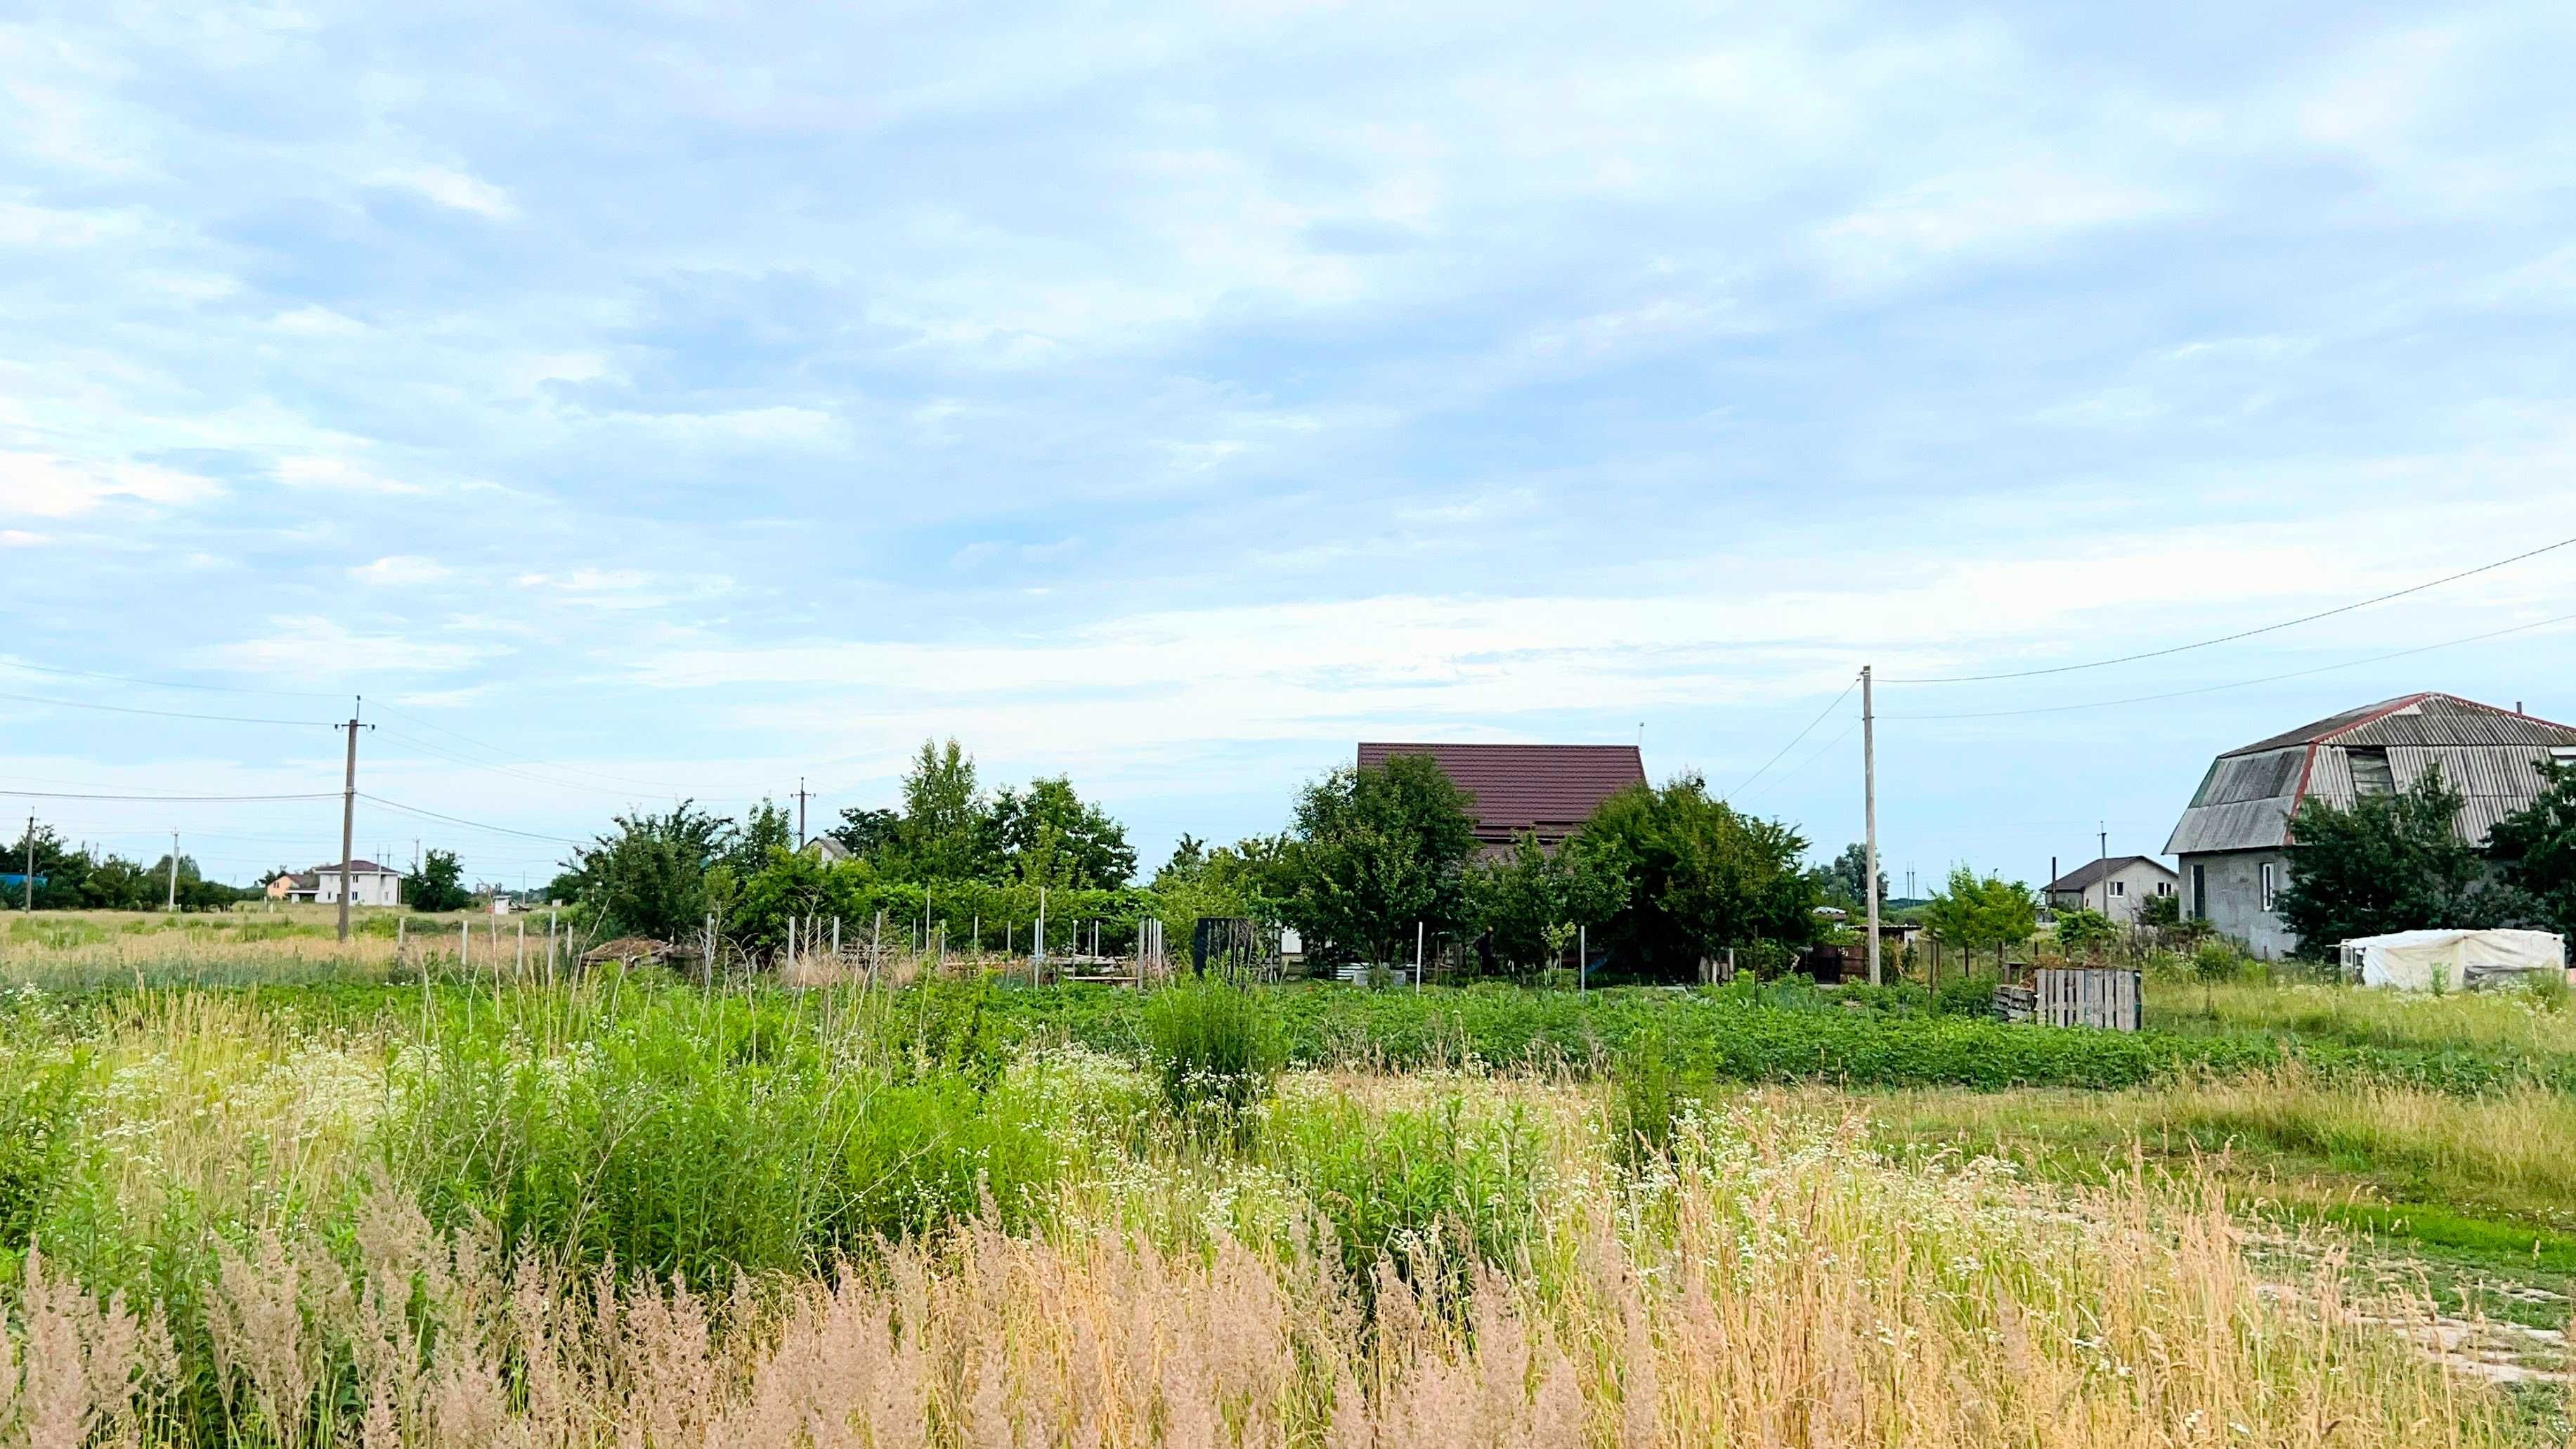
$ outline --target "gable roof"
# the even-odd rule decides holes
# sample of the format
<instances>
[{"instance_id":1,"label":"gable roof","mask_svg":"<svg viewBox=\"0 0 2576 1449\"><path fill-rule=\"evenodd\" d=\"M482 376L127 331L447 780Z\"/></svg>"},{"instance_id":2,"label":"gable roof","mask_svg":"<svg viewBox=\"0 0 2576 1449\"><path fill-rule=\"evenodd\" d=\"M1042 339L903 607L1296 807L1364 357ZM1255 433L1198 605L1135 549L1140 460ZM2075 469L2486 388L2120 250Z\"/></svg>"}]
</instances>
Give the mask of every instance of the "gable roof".
<instances>
[{"instance_id":1,"label":"gable roof","mask_svg":"<svg viewBox=\"0 0 2576 1449\"><path fill-rule=\"evenodd\" d=\"M1381 767L1391 758L1404 755L1428 755L1451 781L1474 798L1472 809L1479 842L1505 844L1521 832L1535 833L1544 843L1563 839L1618 791L1647 783L1640 750L1632 745L1577 745L1360 742L1356 760L1361 769Z\"/></svg>"},{"instance_id":2,"label":"gable roof","mask_svg":"<svg viewBox=\"0 0 2576 1449\"><path fill-rule=\"evenodd\" d=\"M2496 822L2536 799L2542 780L2537 766L2558 752L2576 750L2576 728L2440 692L2424 691L2341 712L2217 756L2165 846L2168 854L2283 848L2300 805L2311 796L2347 809L2360 793L2351 761L2354 750L2385 754L2390 784L2403 790L2435 768L2464 799L2456 829L2469 843L2482 843Z\"/></svg>"},{"instance_id":3,"label":"gable roof","mask_svg":"<svg viewBox=\"0 0 2576 1449\"><path fill-rule=\"evenodd\" d=\"M398 875L402 872L362 859L352 859L347 863L349 872L354 875L363 874L389 874ZM315 866L307 875L316 876L324 875L337 876L342 872L340 862Z\"/></svg>"},{"instance_id":4,"label":"gable roof","mask_svg":"<svg viewBox=\"0 0 2576 1449\"><path fill-rule=\"evenodd\" d=\"M2349 710L2227 752L2225 757L2265 752L2293 745L2336 744L2347 747L2521 745L2576 746L2576 728L2437 691L2424 691Z\"/></svg>"},{"instance_id":5,"label":"gable roof","mask_svg":"<svg viewBox=\"0 0 2576 1449\"><path fill-rule=\"evenodd\" d=\"M2160 874L2179 879L2176 873L2153 858L2135 855L2101 859L2086 864L2049 883L2047 892L2075 892L2087 889L2096 884L2107 874L2113 874L2125 870L2134 864L2144 864Z\"/></svg>"}]
</instances>

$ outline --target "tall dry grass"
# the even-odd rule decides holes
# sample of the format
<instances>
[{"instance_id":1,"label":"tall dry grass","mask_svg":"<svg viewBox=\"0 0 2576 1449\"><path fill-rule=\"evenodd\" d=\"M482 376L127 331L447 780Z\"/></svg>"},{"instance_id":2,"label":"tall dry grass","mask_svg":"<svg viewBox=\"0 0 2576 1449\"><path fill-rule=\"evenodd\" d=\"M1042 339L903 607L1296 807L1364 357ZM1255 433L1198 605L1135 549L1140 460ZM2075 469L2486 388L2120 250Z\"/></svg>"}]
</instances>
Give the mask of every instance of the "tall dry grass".
<instances>
[{"instance_id":1,"label":"tall dry grass","mask_svg":"<svg viewBox=\"0 0 2576 1449\"><path fill-rule=\"evenodd\" d=\"M1352 1283L1336 1244L1309 1234L1255 1241L1226 1227L1172 1239L1100 1225L1009 1235L985 1221L821 1274L740 1278L720 1297L671 1280L556 1269L532 1252L504 1262L487 1231L437 1232L404 1195L374 1191L344 1237L267 1227L222 1247L205 1309L223 1442L283 1446L525 1446L1444 1445L2340 1446L2483 1446L2513 1442L2505 1400L2403 1344L2385 1325L2421 1305L2346 1303L2331 1259L2309 1282L2270 1285L2255 1275L2216 1193L2129 1180L2074 1194L2039 1193L1988 1163L1962 1172L1894 1167L1862 1149L1857 1128L1749 1107L1680 1125L1673 1150L1640 1181L1608 1170L1558 1183L1537 1232L1510 1261L1426 1272L1435 1242ZM37 1258L0 1327L0 1445L150 1444L172 1440L171 1358L155 1314L57 1285Z\"/></svg>"}]
</instances>

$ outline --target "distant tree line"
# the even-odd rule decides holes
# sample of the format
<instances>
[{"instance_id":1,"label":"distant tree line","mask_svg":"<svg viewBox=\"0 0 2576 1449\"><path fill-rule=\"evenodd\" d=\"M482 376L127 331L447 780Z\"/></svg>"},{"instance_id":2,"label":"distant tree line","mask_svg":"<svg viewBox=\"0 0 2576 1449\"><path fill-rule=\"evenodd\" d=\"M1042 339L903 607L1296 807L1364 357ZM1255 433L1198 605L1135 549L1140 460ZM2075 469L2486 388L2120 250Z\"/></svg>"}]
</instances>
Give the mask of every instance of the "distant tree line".
<instances>
[{"instance_id":1,"label":"distant tree line","mask_svg":"<svg viewBox=\"0 0 2576 1449\"><path fill-rule=\"evenodd\" d=\"M2278 913L2299 939L2298 955L2328 959L2342 940L2406 929L2514 927L2541 929L2576 936L2576 765L2544 760L2538 764L2542 788L2533 802L2496 823L2482 848L2463 839L2458 826L2465 799L2445 782L2437 763L2402 791L2362 798L2344 808L2310 796L2293 821L2287 885L2277 901Z\"/></svg>"},{"instance_id":2,"label":"distant tree line","mask_svg":"<svg viewBox=\"0 0 2576 1449\"><path fill-rule=\"evenodd\" d=\"M759 955L783 946L792 921L831 922L856 931L944 932L948 944L1024 945L1044 890L1051 934L1097 924L1103 949L1129 949L1146 919L1159 919L1176 954L1200 917L1233 916L1299 932L1309 958L1330 964L1409 962L1417 938L1472 945L1474 961L1499 974L1528 975L1559 963L1580 930L1623 972L1688 977L1699 960L1757 940L1795 947L1815 939L1824 875L1801 864L1808 842L1788 824L1747 815L1710 796L1695 775L1618 795L1560 845L1525 836L1489 858L1479 852L1469 797L1423 755L1334 771L1299 791L1284 831L1220 846L1185 835L1146 885L1133 885L1138 859L1123 826L1059 775L993 791L982 787L972 756L952 740L924 742L905 773L896 807L848 809L829 833L849 857L834 862L796 846L786 811L766 801L737 821L683 802L664 812L629 814L571 857L549 894L579 905L594 932L694 941L712 920L729 947Z\"/></svg>"},{"instance_id":3,"label":"distant tree line","mask_svg":"<svg viewBox=\"0 0 2576 1449\"><path fill-rule=\"evenodd\" d=\"M0 862L0 872L19 877L31 871L39 881L32 894L35 909L161 911L173 897L170 854L146 864L112 853L68 845L52 827L39 824L23 832ZM183 853L178 856L175 896L178 909L185 911L217 910L260 895L258 887L242 888L207 879L193 858ZM13 882L0 906L17 907L25 901L23 880Z\"/></svg>"}]
</instances>

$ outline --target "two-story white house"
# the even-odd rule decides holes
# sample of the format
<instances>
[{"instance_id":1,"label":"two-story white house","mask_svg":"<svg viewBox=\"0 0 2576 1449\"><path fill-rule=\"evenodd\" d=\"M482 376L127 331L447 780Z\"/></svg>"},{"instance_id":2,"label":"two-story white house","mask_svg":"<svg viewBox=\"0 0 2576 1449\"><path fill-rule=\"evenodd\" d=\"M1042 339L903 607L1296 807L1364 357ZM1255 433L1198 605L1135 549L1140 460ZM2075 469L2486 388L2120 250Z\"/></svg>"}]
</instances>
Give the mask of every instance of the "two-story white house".
<instances>
[{"instance_id":1,"label":"two-story white house","mask_svg":"<svg viewBox=\"0 0 2576 1449\"><path fill-rule=\"evenodd\" d=\"M354 906L394 906L400 904L401 872L368 860L348 861L350 902ZM317 866L294 877L283 897L290 901L337 904L340 898L341 868L338 863Z\"/></svg>"},{"instance_id":2,"label":"two-story white house","mask_svg":"<svg viewBox=\"0 0 2576 1449\"><path fill-rule=\"evenodd\" d=\"M2175 896L2180 888L2180 875L2154 859L2140 855L2093 861L2049 883L2045 899L2053 909L2090 908L2123 925L2135 924L2147 899Z\"/></svg>"}]
</instances>

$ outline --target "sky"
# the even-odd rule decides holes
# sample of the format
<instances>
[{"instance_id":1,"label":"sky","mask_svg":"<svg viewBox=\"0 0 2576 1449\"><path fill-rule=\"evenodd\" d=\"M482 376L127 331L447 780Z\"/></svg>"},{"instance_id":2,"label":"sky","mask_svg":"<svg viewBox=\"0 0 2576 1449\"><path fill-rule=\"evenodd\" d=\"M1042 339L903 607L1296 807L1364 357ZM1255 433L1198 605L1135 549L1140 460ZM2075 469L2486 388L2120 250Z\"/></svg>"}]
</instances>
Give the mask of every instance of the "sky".
<instances>
[{"instance_id":1,"label":"sky","mask_svg":"<svg viewBox=\"0 0 2576 1449\"><path fill-rule=\"evenodd\" d=\"M810 819L892 802L904 758L927 736L959 738L994 785L1062 773L1128 823L1149 871L1183 831L1214 841L1282 828L1295 791L1373 738L1639 743L1656 779L1686 771L1834 853L1863 830L1856 671L1874 667L1881 851L1899 892L1962 863L2037 882L2053 860L2158 851L2214 753L2354 705L2426 688L2576 719L2576 546L2258 637L2098 668L2067 668L2294 619L2576 538L2576 13L2563 6L1670 6L194 5L35 0L0 16L0 791L323 798L176 802L0 796L81 840L156 859L170 837L219 877L336 860L343 720L361 695L359 854L455 848L473 879L535 882L618 811L815 792ZM2063 670L1959 685L1901 680Z\"/></svg>"}]
</instances>

